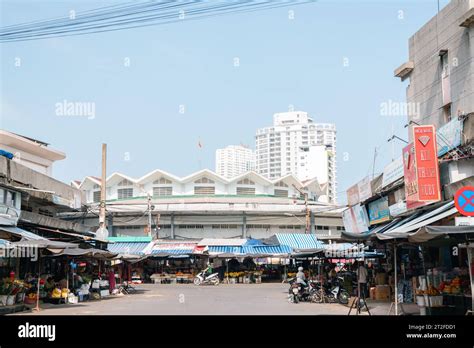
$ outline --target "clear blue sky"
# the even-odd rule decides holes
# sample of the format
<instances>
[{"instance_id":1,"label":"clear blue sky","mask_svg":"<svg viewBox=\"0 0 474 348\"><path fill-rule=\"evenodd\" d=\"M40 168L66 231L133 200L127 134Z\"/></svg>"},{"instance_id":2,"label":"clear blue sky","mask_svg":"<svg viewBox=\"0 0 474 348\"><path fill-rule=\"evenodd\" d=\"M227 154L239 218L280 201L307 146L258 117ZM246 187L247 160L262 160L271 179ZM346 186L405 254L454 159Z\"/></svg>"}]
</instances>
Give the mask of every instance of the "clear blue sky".
<instances>
[{"instance_id":1,"label":"clear blue sky","mask_svg":"<svg viewBox=\"0 0 474 348\"><path fill-rule=\"evenodd\" d=\"M1 82L2 128L45 141L67 154L67 158L55 164L54 177L64 181L100 174L100 154L102 141L108 144L108 173L119 171L137 178L158 167L177 175L186 175L200 168L214 168L214 153L216 148L242 143L254 146L254 136L257 128L271 125L273 113L287 110L291 103L296 109L309 112L317 122L331 122L337 125L338 181L339 201L345 201L344 189L372 172L374 146L378 148L375 172L381 172L392 156L392 145L387 142L393 126L397 135L407 139L406 117L380 115L380 104L389 100L404 101L407 83L393 77L393 70L408 59L408 38L437 12L437 0L401 1L375 1L320 1L316 3L247 14L239 14L130 30L84 36L1 44L2 72ZM25 1L1 0L3 25L68 15L71 8L77 12L103 6L99 1ZM96 118L56 116L56 103L64 101L95 102ZM397 141L395 149L397 156L403 144ZM241 67L234 67L234 56L239 58ZM21 67L15 67L15 57L21 58ZM123 65L125 57L130 58L130 68ZM289 9L294 10L294 20L288 18ZM179 105L185 105L184 115L179 112ZM200 151L197 145L199 139L204 146ZM350 66L342 65L346 56Z\"/></svg>"}]
</instances>

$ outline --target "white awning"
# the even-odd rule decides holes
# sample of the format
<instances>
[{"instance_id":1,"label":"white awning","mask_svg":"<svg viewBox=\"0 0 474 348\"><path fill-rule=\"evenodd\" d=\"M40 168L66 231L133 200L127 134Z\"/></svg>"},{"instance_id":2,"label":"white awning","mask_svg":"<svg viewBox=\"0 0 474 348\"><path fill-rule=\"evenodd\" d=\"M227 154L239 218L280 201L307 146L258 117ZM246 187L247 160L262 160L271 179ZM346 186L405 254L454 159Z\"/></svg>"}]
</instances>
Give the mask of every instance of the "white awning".
<instances>
[{"instance_id":1,"label":"white awning","mask_svg":"<svg viewBox=\"0 0 474 348\"><path fill-rule=\"evenodd\" d=\"M438 221L444 218L457 213L457 209L454 207L454 203L455 202L451 201L438 208L423 214L415 218L411 217L401 221L401 223L386 231L386 232L377 234L377 237L382 240L391 239L405 238L409 238L414 233L409 233L420 230L419 229L429 225L434 222Z\"/></svg>"}]
</instances>

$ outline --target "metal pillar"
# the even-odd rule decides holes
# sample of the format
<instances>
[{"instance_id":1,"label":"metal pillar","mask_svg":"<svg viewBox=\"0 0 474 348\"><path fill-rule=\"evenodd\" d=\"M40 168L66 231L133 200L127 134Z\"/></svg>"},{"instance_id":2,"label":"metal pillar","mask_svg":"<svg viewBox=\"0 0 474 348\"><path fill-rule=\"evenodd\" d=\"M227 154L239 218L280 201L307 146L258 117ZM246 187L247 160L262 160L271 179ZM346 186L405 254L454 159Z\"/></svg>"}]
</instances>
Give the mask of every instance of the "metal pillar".
<instances>
[{"instance_id":1,"label":"metal pillar","mask_svg":"<svg viewBox=\"0 0 474 348\"><path fill-rule=\"evenodd\" d=\"M175 231L174 218L174 214L171 214L170 223L171 239L174 239L175 237Z\"/></svg>"}]
</instances>

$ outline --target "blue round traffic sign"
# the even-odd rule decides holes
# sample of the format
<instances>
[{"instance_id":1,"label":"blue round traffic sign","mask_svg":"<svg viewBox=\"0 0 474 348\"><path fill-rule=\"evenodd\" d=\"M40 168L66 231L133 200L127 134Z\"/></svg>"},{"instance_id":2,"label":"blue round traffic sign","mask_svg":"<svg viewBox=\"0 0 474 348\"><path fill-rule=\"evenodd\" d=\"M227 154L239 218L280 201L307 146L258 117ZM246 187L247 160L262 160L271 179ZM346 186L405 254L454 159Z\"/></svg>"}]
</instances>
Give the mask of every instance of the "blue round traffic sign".
<instances>
[{"instance_id":1,"label":"blue round traffic sign","mask_svg":"<svg viewBox=\"0 0 474 348\"><path fill-rule=\"evenodd\" d=\"M454 198L455 205L457 209L462 215L467 216L474 216L474 186L465 186L457 191Z\"/></svg>"}]
</instances>

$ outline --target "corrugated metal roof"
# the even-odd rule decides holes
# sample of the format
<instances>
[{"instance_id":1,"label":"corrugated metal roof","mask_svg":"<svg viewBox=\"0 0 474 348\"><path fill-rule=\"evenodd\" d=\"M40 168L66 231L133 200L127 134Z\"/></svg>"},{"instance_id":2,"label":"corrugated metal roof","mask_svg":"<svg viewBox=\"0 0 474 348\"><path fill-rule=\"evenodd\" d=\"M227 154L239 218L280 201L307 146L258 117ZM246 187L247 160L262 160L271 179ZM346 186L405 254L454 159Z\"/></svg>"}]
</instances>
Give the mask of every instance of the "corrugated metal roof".
<instances>
[{"instance_id":1,"label":"corrugated metal roof","mask_svg":"<svg viewBox=\"0 0 474 348\"><path fill-rule=\"evenodd\" d=\"M0 230L2 230L21 237L23 241L24 240L47 240L47 238L42 237L36 234L22 229L15 226L0 226Z\"/></svg>"},{"instance_id":2,"label":"corrugated metal roof","mask_svg":"<svg viewBox=\"0 0 474 348\"><path fill-rule=\"evenodd\" d=\"M117 242L151 242L152 238L153 237L145 236L118 236L116 237L108 237L109 242L110 241Z\"/></svg>"},{"instance_id":3,"label":"corrugated metal roof","mask_svg":"<svg viewBox=\"0 0 474 348\"><path fill-rule=\"evenodd\" d=\"M324 244L320 241L314 235L310 234L283 233L274 234L280 244L288 246L292 248L301 249L307 249L322 248Z\"/></svg>"},{"instance_id":4,"label":"corrugated metal roof","mask_svg":"<svg viewBox=\"0 0 474 348\"><path fill-rule=\"evenodd\" d=\"M182 255L189 255L193 253L193 249L153 249L151 253L152 255L157 254L163 254Z\"/></svg>"},{"instance_id":5,"label":"corrugated metal roof","mask_svg":"<svg viewBox=\"0 0 474 348\"><path fill-rule=\"evenodd\" d=\"M149 243L145 242L116 242L112 244L108 244L108 250L111 252L119 254L143 254L143 250L147 247Z\"/></svg>"},{"instance_id":6,"label":"corrugated metal roof","mask_svg":"<svg viewBox=\"0 0 474 348\"><path fill-rule=\"evenodd\" d=\"M247 239L235 238L204 238L197 244L200 246L240 246L244 245L247 241Z\"/></svg>"},{"instance_id":7,"label":"corrugated metal roof","mask_svg":"<svg viewBox=\"0 0 474 348\"><path fill-rule=\"evenodd\" d=\"M209 246L209 254L215 254L228 253L244 255L261 254L277 255L284 254L288 254L292 252L292 250L289 246L283 245L260 245L256 246Z\"/></svg>"}]
</instances>

